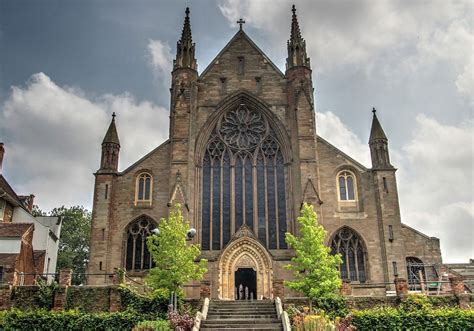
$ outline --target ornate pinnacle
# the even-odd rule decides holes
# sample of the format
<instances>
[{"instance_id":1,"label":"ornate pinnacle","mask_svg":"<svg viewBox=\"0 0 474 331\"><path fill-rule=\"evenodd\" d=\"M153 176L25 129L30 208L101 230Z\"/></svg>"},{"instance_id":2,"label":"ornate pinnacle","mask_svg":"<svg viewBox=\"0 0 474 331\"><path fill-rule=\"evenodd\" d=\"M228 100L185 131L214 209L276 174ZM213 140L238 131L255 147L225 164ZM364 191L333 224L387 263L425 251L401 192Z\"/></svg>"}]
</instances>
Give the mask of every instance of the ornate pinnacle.
<instances>
[{"instance_id":1,"label":"ornate pinnacle","mask_svg":"<svg viewBox=\"0 0 474 331\"><path fill-rule=\"evenodd\" d=\"M294 4L292 7L292 18L290 38L287 43L288 48L287 69L289 69L293 67L302 66L310 68L310 60L307 56L306 51L306 47L304 39L302 38L300 29L296 13L296 8Z\"/></svg>"},{"instance_id":2,"label":"ornate pinnacle","mask_svg":"<svg viewBox=\"0 0 474 331\"><path fill-rule=\"evenodd\" d=\"M189 7L186 7L185 14L186 14L183 27L182 34L180 41L182 44L187 43L192 43L192 37L190 21L189 14L190 12Z\"/></svg>"}]
</instances>

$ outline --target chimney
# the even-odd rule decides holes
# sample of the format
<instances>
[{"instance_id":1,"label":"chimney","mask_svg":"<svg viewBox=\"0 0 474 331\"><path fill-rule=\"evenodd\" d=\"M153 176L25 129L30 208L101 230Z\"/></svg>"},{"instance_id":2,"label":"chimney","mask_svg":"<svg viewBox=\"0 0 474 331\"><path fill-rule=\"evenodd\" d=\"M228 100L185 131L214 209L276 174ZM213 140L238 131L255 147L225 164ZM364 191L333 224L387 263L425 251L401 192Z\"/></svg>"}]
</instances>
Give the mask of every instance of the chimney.
<instances>
[{"instance_id":1,"label":"chimney","mask_svg":"<svg viewBox=\"0 0 474 331\"><path fill-rule=\"evenodd\" d=\"M31 194L30 193L29 198L27 201L28 201L27 208L29 210L30 214L33 210L34 201L35 195Z\"/></svg>"},{"instance_id":2,"label":"chimney","mask_svg":"<svg viewBox=\"0 0 474 331\"><path fill-rule=\"evenodd\" d=\"M0 174L2 174L2 167L5 150L4 147L4 143L0 143Z\"/></svg>"}]
</instances>

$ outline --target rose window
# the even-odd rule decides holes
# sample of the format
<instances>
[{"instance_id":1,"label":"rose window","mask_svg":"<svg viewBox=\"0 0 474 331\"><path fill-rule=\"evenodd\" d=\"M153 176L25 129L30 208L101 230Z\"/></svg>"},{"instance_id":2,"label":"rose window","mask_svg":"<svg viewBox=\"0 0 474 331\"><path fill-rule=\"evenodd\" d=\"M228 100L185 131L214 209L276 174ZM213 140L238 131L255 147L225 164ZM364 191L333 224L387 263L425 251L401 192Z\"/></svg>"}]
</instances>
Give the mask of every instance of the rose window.
<instances>
[{"instance_id":1,"label":"rose window","mask_svg":"<svg viewBox=\"0 0 474 331\"><path fill-rule=\"evenodd\" d=\"M220 127L218 131L224 142L234 149L249 149L259 144L266 134L267 126L262 116L259 112L250 110L242 105L236 109L226 113L220 121Z\"/></svg>"}]
</instances>

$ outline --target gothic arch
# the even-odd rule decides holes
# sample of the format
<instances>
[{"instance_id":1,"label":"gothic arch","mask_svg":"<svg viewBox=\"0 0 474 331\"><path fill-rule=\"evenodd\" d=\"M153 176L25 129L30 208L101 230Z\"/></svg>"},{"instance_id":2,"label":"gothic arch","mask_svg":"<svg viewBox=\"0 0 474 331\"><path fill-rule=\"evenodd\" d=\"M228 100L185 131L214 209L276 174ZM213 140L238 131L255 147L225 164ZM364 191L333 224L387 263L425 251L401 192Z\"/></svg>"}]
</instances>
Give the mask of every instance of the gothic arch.
<instances>
[{"instance_id":1,"label":"gothic arch","mask_svg":"<svg viewBox=\"0 0 474 331\"><path fill-rule=\"evenodd\" d=\"M153 229L157 227L158 223L151 217L145 214L142 214L125 225L122 229L123 233L122 256L123 265L127 270L132 272L141 271L149 269L154 265L146 245L146 237L151 234Z\"/></svg>"},{"instance_id":2,"label":"gothic arch","mask_svg":"<svg viewBox=\"0 0 474 331\"><path fill-rule=\"evenodd\" d=\"M202 167L202 163L207 144L214 128L223 114L229 110L242 104L244 104L257 110L263 114L268 121L271 128L275 131L275 135L282 147L282 151L285 163L290 163L292 158L291 153L291 145L289 137L284 126L275 114L270 110L270 106L261 99L247 91L237 91L224 99L216 106L216 110L209 117L202 127L196 140L195 153L195 164Z\"/></svg>"},{"instance_id":3,"label":"gothic arch","mask_svg":"<svg viewBox=\"0 0 474 331\"><path fill-rule=\"evenodd\" d=\"M270 255L263 245L254 237L248 233L244 235L239 235L239 231L236 236L221 253L219 259L219 298L231 300L235 298L235 271L240 268L251 268L255 270L257 275L257 292L259 297L271 298L272 292L272 260ZM248 231L246 228L241 231Z\"/></svg>"},{"instance_id":4,"label":"gothic arch","mask_svg":"<svg viewBox=\"0 0 474 331\"><path fill-rule=\"evenodd\" d=\"M234 234L243 224L247 225L264 245L270 249L286 249L287 245L284 239L286 231L293 228L290 220L293 219L291 187L291 152L289 138L282 123L264 102L246 91L240 91L229 96L220 103L202 127L196 141L195 156L195 167L196 190L202 194L195 196L195 205L199 210L195 221L198 231L198 239L203 250L222 250Z\"/></svg>"},{"instance_id":5,"label":"gothic arch","mask_svg":"<svg viewBox=\"0 0 474 331\"><path fill-rule=\"evenodd\" d=\"M369 279L369 275L368 256L366 243L362 236L355 230L347 226L342 226L333 233L328 244L329 244L332 254L341 253L342 262L339 268L341 274L341 278L364 283Z\"/></svg>"}]
</instances>

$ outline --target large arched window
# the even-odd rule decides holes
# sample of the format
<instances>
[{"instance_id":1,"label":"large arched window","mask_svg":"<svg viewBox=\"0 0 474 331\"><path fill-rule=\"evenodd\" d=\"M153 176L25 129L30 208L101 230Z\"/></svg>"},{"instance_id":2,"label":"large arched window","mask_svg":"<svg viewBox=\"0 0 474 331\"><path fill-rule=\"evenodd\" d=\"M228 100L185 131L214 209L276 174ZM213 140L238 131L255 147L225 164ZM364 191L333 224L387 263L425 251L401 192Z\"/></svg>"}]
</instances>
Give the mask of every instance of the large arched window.
<instances>
[{"instance_id":1,"label":"large arched window","mask_svg":"<svg viewBox=\"0 0 474 331\"><path fill-rule=\"evenodd\" d=\"M152 176L148 173L142 173L137 176L136 183L136 188L135 203L138 204L147 204L151 205L152 201Z\"/></svg>"},{"instance_id":2,"label":"large arched window","mask_svg":"<svg viewBox=\"0 0 474 331\"><path fill-rule=\"evenodd\" d=\"M344 227L336 232L331 243L331 248L332 254L341 254L342 261L340 268L341 279L348 279L352 281L359 281L362 283L366 281L366 257L364 245L362 240L358 234L348 227Z\"/></svg>"},{"instance_id":3,"label":"large arched window","mask_svg":"<svg viewBox=\"0 0 474 331\"><path fill-rule=\"evenodd\" d=\"M355 175L351 172L345 170L338 173L337 178L338 187L339 201L356 201L356 184Z\"/></svg>"},{"instance_id":4,"label":"large arched window","mask_svg":"<svg viewBox=\"0 0 474 331\"><path fill-rule=\"evenodd\" d=\"M152 221L149 218L143 217L130 224L127 230L126 252L125 263L126 269L136 271L150 269L153 265L152 259L146 244L146 237L152 234L152 230L156 227Z\"/></svg>"},{"instance_id":5,"label":"large arched window","mask_svg":"<svg viewBox=\"0 0 474 331\"><path fill-rule=\"evenodd\" d=\"M228 243L232 236L241 226L245 225L251 229L265 246L271 249L279 249L288 248L284 239L287 228L287 198L286 169L280 144L275 133L263 112L242 104L224 113L218 121L207 143L202 165L202 250L220 250Z\"/></svg>"},{"instance_id":6,"label":"large arched window","mask_svg":"<svg viewBox=\"0 0 474 331\"><path fill-rule=\"evenodd\" d=\"M406 260L409 289L414 291L417 290L421 290L421 283L425 281L426 277L424 265L422 261L418 258L414 257L407 257Z\"/></svg>"}]
</instances>

